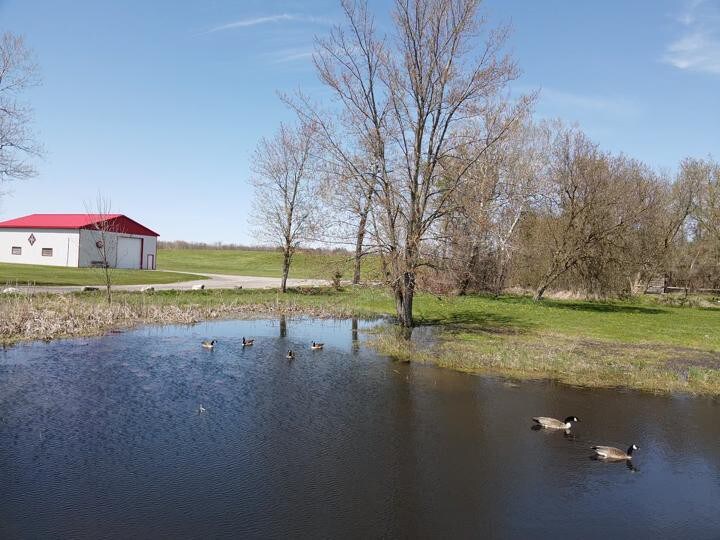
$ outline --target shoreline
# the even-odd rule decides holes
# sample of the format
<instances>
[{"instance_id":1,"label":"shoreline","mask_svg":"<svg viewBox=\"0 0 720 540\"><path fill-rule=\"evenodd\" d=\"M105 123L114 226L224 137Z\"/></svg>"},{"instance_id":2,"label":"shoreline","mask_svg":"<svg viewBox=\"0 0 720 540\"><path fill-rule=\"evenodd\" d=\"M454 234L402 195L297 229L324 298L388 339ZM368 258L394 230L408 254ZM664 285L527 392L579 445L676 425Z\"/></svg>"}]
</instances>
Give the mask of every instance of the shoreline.
<instances>
[{"instance_id":1,"label":"shoreline","mask_svg":"<svg viewBox=\"0 0 720 540\"><path fill-rule=\"evenodd\" d=\"M448 341L447 328L440 328L435 345L423 351L414 344L409 346L390 332L379 335L374 346L378 352L396 361L426 364L480 376L496 376L511 380L544 380L575 387L641 391L661 395L683 394L697 396L720 397L720 353L716 353L713 359L707 359L707 351L688 348L664 347L653 344L620 344L602 341L564 339L558 336L536 336L536 342L525 338L495 342L479 340L475 343ZM551 351L537 348L539 343L544 347L547 339L557 340L561 343ZM656 361L672 354L679 355L664 361Z\"/></svg>"},{"instance_id":2,"label":"shoreline","mask_svg":"<svg viewBox=\"0 0 720 540\"><path fill-rule=\"evenodd\" d=\"M101 336L119 330L130 330L141 326L174 325L190 325L208 321L260 318L264 316L275 318L282 316L305 316L317 318L348 318L354 315L346 310L321 309L306 306L274 305L266 303L216 303L205 306L195 304L179 305L170 304L154 305L133 304L121 301L117 301L110 305L103 302L87 302L73 295L46 294L18 297L10 315L0 312L4 316L0 323L0 344L5 347L24 342Z\"/></svg>"},{"instance_id":3,"label":"shoreline","mask_svg":"<svg viewBox=\"0 0 720 540\"><path fill-rule=\"evenodd\" d=\"M603 339L587 331L577 335L520 327L496 328L487 323L459 324L446 314L446 319L420 319L410 343L397 337L391 325L378 330L367 344L395 361L411 361L464 372L519 380L544 379L578 387L631 389L660 394L682 393L720 397L720 351L716 347L700 348L690 343L677 344L655 341ZM284 296L275 291L204 291L161 293L116 293L116 301L108 307L101 294L87 293L64 295L10 295L0 298L0 341L4 347L23 342L99 336L115 331L155 325L189 325L207 321L287 317L389 319L387 308L379 305L384 293L377 289L337 291L329 289L298 289Z\"/></svg>"}]
</instances>

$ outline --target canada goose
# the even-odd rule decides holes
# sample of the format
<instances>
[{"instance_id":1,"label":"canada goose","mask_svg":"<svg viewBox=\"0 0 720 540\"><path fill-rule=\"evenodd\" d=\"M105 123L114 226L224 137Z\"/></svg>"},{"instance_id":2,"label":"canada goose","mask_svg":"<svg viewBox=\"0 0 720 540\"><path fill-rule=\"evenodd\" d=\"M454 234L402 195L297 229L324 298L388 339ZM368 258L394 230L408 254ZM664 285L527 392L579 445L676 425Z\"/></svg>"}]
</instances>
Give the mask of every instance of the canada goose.
<instances>
[{"instance_id":1,"label":"canada goose","mask_svg":"<svg viewBox=\"0 0 720 540\"><path fill-rule=\"evenodd\" d=\"M198 414L201 414L206 412L206 407L205 409L201 403L198 409Z\"/></svg>"},{"instance_id":2,"label":"canada goose","mask_svg":"<svg viewBox=\"0 0 720 540\"><path fill-rule=\"evenodd\" d=\"M313 341L311 345L311 349L315 350L319 350L323 349L324 345L324 343L321 343Z\"/></svg>"},{"instance_id":3,"label":"canada goose","mask_svg":"<svg viewBox=\"0 0 720 540\"><path fill-rule=\"evenodd\" d=\"M248 339L247 341L245 337L243 337L242 340L242 346L244 347L253 345L255 340L253 339Z\"/></svg>"},{"instance_id":4,"label":"canada goose","mask_svg":"<svg viewBox=\"0 0 720 540\"><path fill-rule=\"evenodd\" d=\"M631 460L634 451L639 449L638 445L632 444L626 452L614 447L604 446L593 446L592 448L598 458L610 460Z\"/></svg>"},{"instance_id":5,"label":"canada goose","mask_svg":"<svg viewBox=\"0 0 720 540\"><path fill-rule=\"evenodd\" d=\"M533 417L532 419L535 423L541 427L549 429L564 429L566 430L571 428L573 422L579 422L578 418L574 416L569 416L563 421L558 420L554 418L548 417Z\"/></svg>"},{"instance_id":6,"label":"canada goose","mask_svg":"<svg viewBox=\"0 0 720 540\"><path fill-rule=\"evenodd\" d=\"M206 340L202 341L202 347L209 349L213 349L215 345L216 341L217 340Z\"/></svg>"},{"instance_id":7,"label":"canada goose","mask_svg":"<svg viewBox=\"0 0 720 540\"><path fill-rule=\"evenodd\" d=\"M292 350L288 350L286 357L287 359L291 360L295 359L295 354Z\"/></svg>"}]
</instances>

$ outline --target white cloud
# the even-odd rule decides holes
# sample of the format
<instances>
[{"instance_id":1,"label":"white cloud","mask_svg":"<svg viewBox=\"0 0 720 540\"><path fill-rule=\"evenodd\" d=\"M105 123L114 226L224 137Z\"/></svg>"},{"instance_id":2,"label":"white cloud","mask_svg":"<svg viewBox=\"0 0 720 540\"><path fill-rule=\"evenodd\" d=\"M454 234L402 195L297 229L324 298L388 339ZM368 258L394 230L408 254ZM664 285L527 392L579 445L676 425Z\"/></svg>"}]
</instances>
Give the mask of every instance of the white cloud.
<instances>
[{"instance_id":1,"label":"white cloud","mask_svg":"<svg viewBox=\"0 0 720 540\"><path fill-rule=\"evenodd\" d=\"M668 63L678 68L711 73L720 74L720 38L712 35L701 32L694 32L687 35L669 45L664 60Z\"/></svg>"},{"instance_id":2,"label":"white cloud","mask_svg":"<svg viewBox=\"0 0 720 540\"><path fill-rule=\"evenodd\" d=\"M251 27L264 24L277 23L287 21L303 22L328 25L333 23L328 19L314 16L284 13L274 15L251 18L242 19L214 27L207 32L210 33L227 30Z\"/></svg>"},{"instance_id":3,"label":"white cloud","mask_svg":"<svg viewBox=\"0 0 720 540\"><path fill-rule=\"evenodd\" d=\"M676 18L685 29L680 37L668 45L661 60L679 69L696 71L714 74L720 74L720 0L691 0L686 5L684 12Z\"/></svg>"}]
</instances>

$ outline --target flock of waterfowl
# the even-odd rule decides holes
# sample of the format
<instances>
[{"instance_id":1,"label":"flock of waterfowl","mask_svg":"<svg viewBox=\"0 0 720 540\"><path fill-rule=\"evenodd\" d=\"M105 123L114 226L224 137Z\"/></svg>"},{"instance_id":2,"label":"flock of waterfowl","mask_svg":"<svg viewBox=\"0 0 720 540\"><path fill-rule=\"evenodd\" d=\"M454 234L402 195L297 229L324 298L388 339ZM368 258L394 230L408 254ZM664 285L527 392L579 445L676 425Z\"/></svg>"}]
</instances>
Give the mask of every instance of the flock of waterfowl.
<instances>
[{"instance_id":1,"label":"flock of waterfowl","mask_svg":"<svg viewBox=\"0 0 720 540\"><path fill-rule=\"evenodd\" d=\"M635 444L633 444L625 451L618 448L609 446L593 446L592 449L595 453L595 458L611 461L628 461L632 459L634 451L640 448ZM574 416L569 416L563 421L549 417L533 417L532 419L539 428L563 430L567 431L571 429L573 423L579 422L578 418Z\"/></svg>"},{"instance_id":2,"label":"flock of waterfowl","mask_svg":"<svg viewBox=\"0 0 720 540\"><path fill-rule=\"evenodd\" d=\"M204 348L212 350L215 346L217 342L213 339L214 340L203 340L200 345ZM311 350L322 350L324 347L324 343L312 341L310 347ZM246 339L243 335L242 340L242 347L248 347L254 345L255 339ZM287 353L286 358L293 361L296 357L295 352L290 348Z\"/></svg>"},{"instance_id":3,"label":"flock of waterfowl","mask_svg":"<svg viewBox=\"0 0 720 540\"><path fill-rule=\"evenodd\" d=\"M628 461L632 459L634 451L640 448L635 444L633 444L625 451L615 447L598 445L591 447L598 459L617 461ZM580 421L576 416L569 416L562 421L551 417L544 417L540 416L531 418L538 428L561 430L570 431L572 424ZM201 344L203 348L214 349L217 340L204 340ZM325 343L311 341L310 350L322 350ZM246 339L243 335L242 340L242 347L254 346L255 339ZM290 348L285 356L289 360L294 360L296 356L295 352ZM198 410L199 414L207 411L201 404Z\"/></svg>"},{"instance_id":4,"label":"flock of waterfowl","mask_svg":"<svg viewBox=\"0 0 720 540\"><path fill-rule=\"evenodd\" d=\"M213 350L217 342L218 341L214 340L204 340L201 342L201 346L206 349ZM243 335L241 343L242 347L254 346L255 339L247 339ZM311 350L322 350L324 347L324 343L312 341L310 347ZM285 357L289 360L294 360L296 356L295 352L291 349L289 349ZM197 411L200 414L204 414L207 410L201 403Z\"/></svg>"}]
</instances>

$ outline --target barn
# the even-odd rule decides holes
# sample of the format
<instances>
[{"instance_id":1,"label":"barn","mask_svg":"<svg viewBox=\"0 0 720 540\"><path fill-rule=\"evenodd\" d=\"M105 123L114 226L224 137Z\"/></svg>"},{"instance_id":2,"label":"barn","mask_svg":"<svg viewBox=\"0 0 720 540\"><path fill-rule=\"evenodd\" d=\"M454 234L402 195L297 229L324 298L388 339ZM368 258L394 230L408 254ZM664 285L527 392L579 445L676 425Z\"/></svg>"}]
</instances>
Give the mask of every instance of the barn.
<instances>
[{"instance_id":1,"label":"barn","mask_svg":"<svg viewBox=\"0 0 720 540\"><path fill-rule=\"evenodd\" d=\"M131 269L156 269L157 233L122 214L32 214L0 223L0 262L72 267L102 267L106 262L109 267Z\"/></svg>"}]
</instances>

